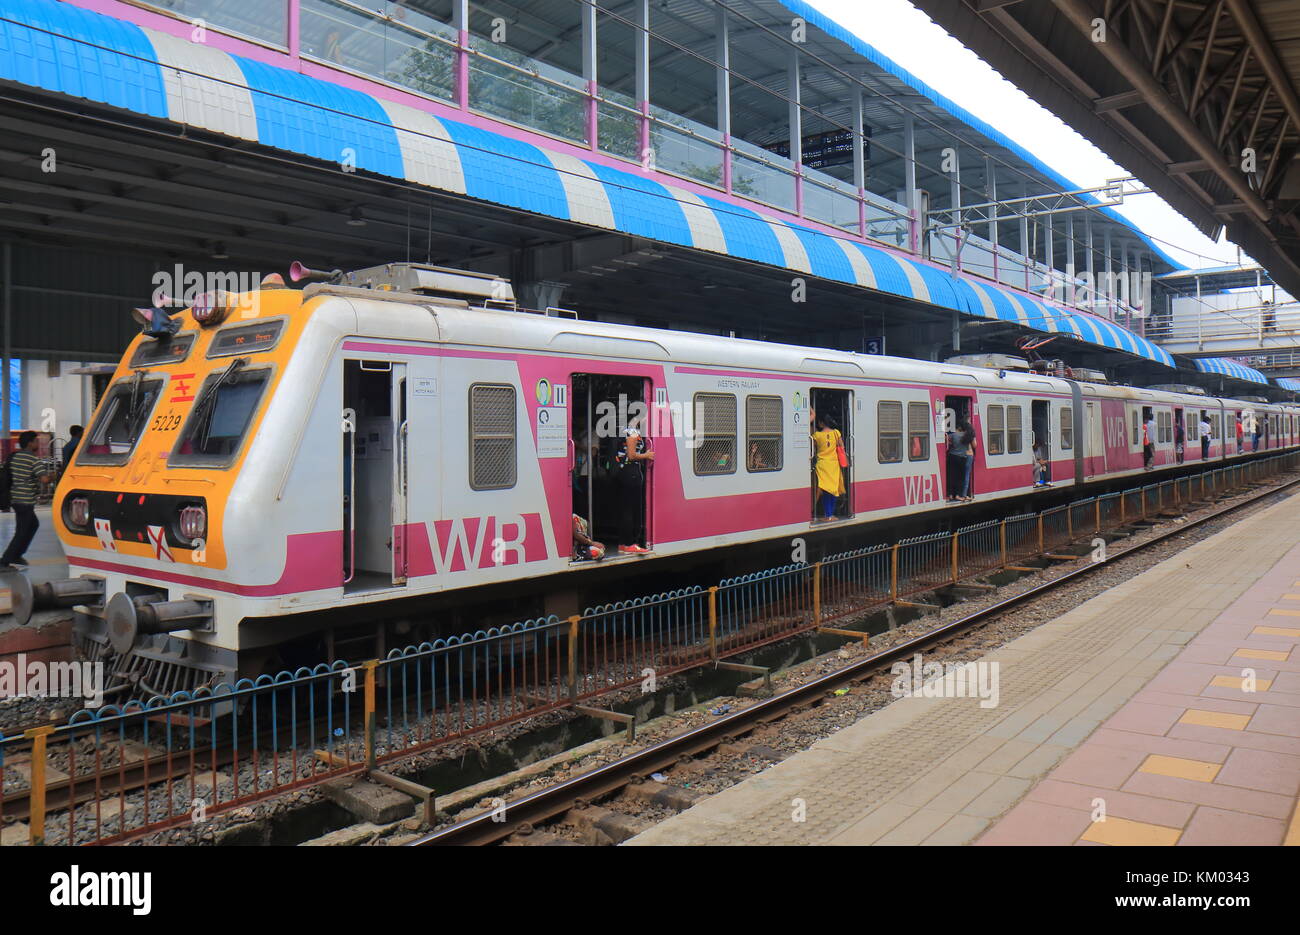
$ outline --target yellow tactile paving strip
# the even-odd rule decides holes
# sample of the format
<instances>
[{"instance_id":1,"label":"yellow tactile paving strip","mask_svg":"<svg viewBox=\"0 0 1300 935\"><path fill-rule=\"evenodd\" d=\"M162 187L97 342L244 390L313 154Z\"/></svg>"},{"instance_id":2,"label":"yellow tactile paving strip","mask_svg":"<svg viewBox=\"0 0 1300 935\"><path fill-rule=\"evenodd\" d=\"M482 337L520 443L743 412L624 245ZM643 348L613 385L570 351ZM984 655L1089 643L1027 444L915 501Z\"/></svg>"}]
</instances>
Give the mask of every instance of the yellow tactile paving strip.
<instances>
[{"instance_id":1,"label":"yellow tactile paving strip","mask_svg":"<svg viewBox=\"0 0 1300 935\"><path fill-rule=\"evenodd\" d=\"M1300 661L1290 662L1296 641L1286 636L1252 633L1282 596L1300 584L1300 498L1291 496L987 655L1000 666L1000 704L984 709L977 698L905 698L651 829L628 844L874 844L1044 843L1155 844L1274 835L1281 844L1300 780L1300 736L1283 733L1300 722ZM1190 709L1214 715L1247 716L1241 730L1180 722ZM1207 639L1208 627L1239 618L1237 622ZM1258 647L1270 656L1239 658Z\"/></svg>"}]
</instances>

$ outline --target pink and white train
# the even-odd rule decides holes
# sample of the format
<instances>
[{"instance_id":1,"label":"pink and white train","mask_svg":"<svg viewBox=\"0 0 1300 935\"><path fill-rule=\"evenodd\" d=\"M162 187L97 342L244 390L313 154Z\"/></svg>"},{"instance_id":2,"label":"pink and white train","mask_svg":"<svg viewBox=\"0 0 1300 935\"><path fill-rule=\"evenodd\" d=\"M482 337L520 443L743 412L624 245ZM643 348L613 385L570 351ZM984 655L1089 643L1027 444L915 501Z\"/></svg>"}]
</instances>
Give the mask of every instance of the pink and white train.
<instances>
[{"instance_id":1,"label":"pink and white train","mask_svg":"<svg viewBox=\"0 0 1300 935\"><path fill-rule=\"evenodd\" d=\"M176 334L152 326L132 343L55 498L59 529L73 577L35 600L77 602L77 637L89 652L115 651L191 671L199 680L257 671L278 644L321 628L321 612L369 606L374 616L391 601L647 562L733 545L807 534L814 527L808 419L812 406L839 422L848 453L847 490L835 527L969 508L946 502L945 411L969 417L978 437L973 485L977 502L1021 497L1035 489L1033 437L1048 444L1052 486L1093 484L1143 475L1142 422L1156 420L1154 473L1251 456L1255 433L1237 442L1238 417L1259 427L1258 451L1296 447L1298 409L1273 404L1076 381L1015 372L597 323L516 311L508 284L481 275L397 263L291 289L269 282L254 294L212 296L175 316ZM644 517L647 554L573 561L573 513L589 517L596 538L606 538L620 506L604 488L607 443L635 403L644 403L655 460L648 472ZM1205 460L1197 428L1204 420L1211 428Z\"/></svg>"}]
</instances>

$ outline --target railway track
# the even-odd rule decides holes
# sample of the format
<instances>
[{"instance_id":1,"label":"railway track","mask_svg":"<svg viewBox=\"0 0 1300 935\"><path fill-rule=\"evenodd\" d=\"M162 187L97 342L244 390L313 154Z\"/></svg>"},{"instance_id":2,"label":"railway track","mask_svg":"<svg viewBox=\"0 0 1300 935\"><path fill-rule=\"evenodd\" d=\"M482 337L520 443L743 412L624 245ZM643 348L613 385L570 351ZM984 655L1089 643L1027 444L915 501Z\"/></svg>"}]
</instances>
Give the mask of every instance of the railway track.
<instances>
[{"instance_id":1,"label":"railway track","mask_svg":"<svg viewBox=\"0 0 1300 935\"><path fill-rule=\"evenodd\" d=\"M1101 568L1108 567L1178 535L1247 508L1300 484L1299 479L1272 486L1204 516L1177 524L1116 554L1106 563L1087 565L846 667L684 734L509 805L509 822L469 820L420 838L419 843L493 843L572 811L575 800L585 805L636 786L629 798L678 810L689 806L693 799L677 786L661 787L645 777L725 744L762 723L780 720L796 709L817 705L837 688L849 682L865 680L894 661L923 648L952 641L965 632ZM52 822L72 806L85 807L96 800L115 799L125 806L123 797L143 788L165 786L181 795L206 774L216 781L220 772L242 760L227 744L194 751L194 756L176 756L137 742L121 764L103 773L97 781L57 776L47 784L45 806ZM243 805L311 784L312 776L263 790L253 781L236 797ZM3 816L24 821L30 814L30 789L13 789L3 797ZM129 830L101 839L104 843L132 839L185 821L181 815L151 829ZM261 739L288 740L286 724ZM261 750L245 750L242 759L256 766ZM593 812L588 808L581 821L591 822ZM354 770L362 771L365 765L357 759ZM311 758L311 751L298 751L303 758Z\"/></svg>"},{"instance_id":2,"label":"railway track","mask_svg":"<svg viewBox=\"0 0 1300 935\"><path fill-rule=\"evenodd\" d=\"M822 703L848 684L871 679L896 661L909 658L917 652L955 641L970 631L1105 568L1112 568L1172 539L1300 487L1300 479L1292 479L1206 515L1171 527L1109 557L1106 561L1090 563L889 648L661 742L557 784L410 841L407 846L459 845L466 846L529 842L536 830L552 822L567 820L578 827L604 829L604 835L616 844L638 825L636 819L594 804L628 791L637 802L659 804L677 812L691 806L696 798L681 788L647 780L650 776L716 750L761 727ZM544 833L536 843L570 843Z\"/></svg>"}]
</instances>

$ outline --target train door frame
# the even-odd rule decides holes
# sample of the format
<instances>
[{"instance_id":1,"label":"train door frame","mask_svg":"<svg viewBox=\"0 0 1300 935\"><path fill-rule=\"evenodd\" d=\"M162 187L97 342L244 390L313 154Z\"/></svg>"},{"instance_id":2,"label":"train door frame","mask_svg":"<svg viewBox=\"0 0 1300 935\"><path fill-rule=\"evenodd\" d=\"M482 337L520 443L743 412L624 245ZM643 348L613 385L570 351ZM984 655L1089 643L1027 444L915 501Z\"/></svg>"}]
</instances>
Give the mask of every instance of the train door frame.
<instances>
[{"instance_id":1,"label":"train door frame","mask_svg":"<svg viewBox=\"0 0 1300 935\"><path fill-rule=\"evenodd\" d=\"M971 425L973 435L977 445L977 452L983 452L983 446L978 446L979 430L975 420L976 410L975 391L964 392L954 392L950 389L945 389L944 402L944 432L942 438L945 454L942 462L945 496L949 499L956 497L958 482L953 474L947 433L956 431L964 419ZM978 473L972 464L971 477L971 486L968 494L973 497L976 492L976 484Z\"/></svg>"},{"instance_id":2,"label":"train door frame","mask_svg":"<svg viewBox=\"0 0 1300 935\"><path fill-rule=\"evenodd\" d=\"M340 570L342 587L348 595L405 586L407 579L409 544L406 539L409 498L407 447L409 437L406 362L349 356L342 358L342 564ZM379 567L362 567L361 562L376 558L381 535L388 551L387 574ZM368 388L363 374L384 374L382 381L371 380ZM386 530L374 522L375 518L387 515ZM371 407L386 409L386 413L372 413ZM381 498L388 501L384 509L377 506ZM367 497L378 490L380 496Z\"/></svg>"},{"instance_id":3,"label":"train door frame","mask_svg":"<svg viewBox=\"0 0 1300 935\"><path fill-rule=\"evenodd\" d=\"M616 369L604 370L593 369L569 373L570 398L568 431L570 491L578 494L576 482L579 468L578 431L585 425L587 437L586 513L572 509L587 520L589 538L606 544L607 553L615 552L613 539L617 538L618 493L615 487L616 478L612 447L601 443L600 427L605 417L600 411L601 403L609 402L608 391L619 391L618 383L623 383L624 392L614 398L618 418L612 445L621 444L626 423L636 414L631 411L635 402L642 404L644 416L642 431L648 450L653 450L654 411L655 387L651 378L631 375ZM653 550L654 481L653 462L642 462L645 481L639 526L647 548ZM634 382L640 385L640 399L634 400L628 391ZM619 404L621 395L628 396L625 408ZM579 499L575 496L573 506L581 506ZM570 546L570 561L574 560Z\"/></svg>"},{"instance_id":4,"label":"train door frame","mask_svg":"<svg viewBox=\"0 0 1300 935\"><path fill-rule=\"evenodd\" d=\"M1030 405L1030 418L1031 452L1034 451L1035 440L1041 437L1046 449L1047 455L1045 476L1043 480L1048 483L1052 482L1053 440L1051 406L1051 399L1031 398Z\"/></svg>"},{"instance_id":5,"label":"train door frame","mask_svg":"<svg viewBox=\"0 0 1300 935\"><path fill-rule=\"evenodd\" d=\"M853 498L853 472L855 465L853 436L853 428L855 408L854 390L835 387L810 386L808 398L811 410L818 412L820 416L830 418L840 432L849 463L842 471L844 494L836 504L834 519L851 519L855 514ZM818 498L815 459L810 462L812 467L811 488L812 498L810 514L814 520L818 517L817 502ZM828 395L834 398L834 403L826 403Z\"/></svg>"},{"instance_id":6,"label":"train door frame","mask_svg":"<svg viewBox=\"0 0 1300 935\"><path fill-rule=\"evenodd\" d=\"M1185 413L1185 407L1174 405L1172 409L1173 414L1171 427L1172 441L1174 446L1175 464L1181 464L1186 461L1186 451L1187 437Z\"/></svg>"}]
</instances>

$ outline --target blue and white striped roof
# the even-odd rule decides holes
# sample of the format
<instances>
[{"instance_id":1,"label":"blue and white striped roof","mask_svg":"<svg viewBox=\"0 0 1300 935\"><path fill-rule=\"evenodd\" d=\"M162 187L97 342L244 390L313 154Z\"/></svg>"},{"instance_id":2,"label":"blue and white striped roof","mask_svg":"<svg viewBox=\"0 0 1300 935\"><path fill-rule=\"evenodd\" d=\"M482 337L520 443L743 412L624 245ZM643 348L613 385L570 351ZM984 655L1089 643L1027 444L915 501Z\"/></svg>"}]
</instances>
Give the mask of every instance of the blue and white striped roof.
<instances>
[{"instance_id":1,"label":"blue and white striped roof","mask_svg":"<svg viewBox=\"0 0 1300 935\"><path fill-rule=\"evenodd\" d=\"M0 0L0 78L102 103L334 163L350 158L358 169L513 208L668 243L728 255L1051 333L1059 333L1175 367L1170 353L1110 321L1050 304L1042 299L836 233L813 228L721 194L698 194L661 176L536 145L525 131L496 132L429 111L459 112L430 102L427 111L52 0Z\"/></svg>"},{"instance_id":2,"label":"blue and white striped roof","mask_svg":"<svg viewBox=\"0 0 1300 935\"><path fill-rule=\"evenodd\" d=\"M1288 378L1275 378L1274 382L1281 388L1292 391L1300 391L1300 379Z\"/></svg>"},{"instance_id":3,"label":"blue and white striped roof","mask_svg":"<svg viewBox=\"0 0 1300 935\"><path fill-rule=\"evenodd\" d=\"M1228 359L1214 358L1198 358L1193 361L1197 369L1202 372L1219 374L1245 381L1268 385L1270 381L1264 374L1257 370Z\"/></svg>"}]
</instances>

